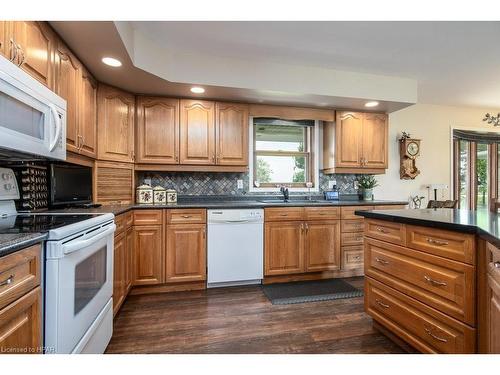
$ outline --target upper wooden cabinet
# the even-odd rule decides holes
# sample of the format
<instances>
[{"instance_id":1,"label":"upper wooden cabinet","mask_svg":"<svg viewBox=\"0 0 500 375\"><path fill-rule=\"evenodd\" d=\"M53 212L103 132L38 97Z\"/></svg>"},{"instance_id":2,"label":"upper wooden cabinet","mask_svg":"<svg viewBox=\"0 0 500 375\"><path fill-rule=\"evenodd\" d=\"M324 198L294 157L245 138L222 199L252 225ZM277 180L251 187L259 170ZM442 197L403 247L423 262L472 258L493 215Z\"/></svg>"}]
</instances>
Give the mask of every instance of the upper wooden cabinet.
<instances>
[{"instance_id":1,"label":"upper wooden cabinet","mask_svg":"<svg viewBox=\"0 0 500 375\"><path fill-rule=\"evenodd\" d=\"M323 169L325 173L369 173L371 174L384 173L388 166L388 118L386 114L372 113L348 112L337 112L336 119L336 123L330 122L324 123L323 152Z\"/></svg>"},{"instance_id":2,"label":"upper wooden cabinet","mask_svg":"<svg viewBox=\"0 0 500 375\"><path fill-rule=\"evenodd\" d=\"M0 55L2 55L5 57L9 58L9 51L10 53L9 46L8 36L9 32L9 22L7 21L0 21Z\"/></svg>"},{"instance_id":3,"label":"upper wooden cabinet","mask_svg":"<svg viewBox=\"0 0 500 375\"><path fill-rule=\"evenodd\" d=\"M179 164L179 100L177 99L146 97L138 97L136 109L137 111L137 125L136 138L137 162L142 163Z\"/></svg>"},{"instance_id":4,"label":"upper wooden cabinet","mask_svg":"<svg viewBox=\"0 0 500 375\"><path fill-rule=\"evenodd\" d=\"M56 38L55 34L49 26L45 22L33 21L11 21L9 41L12 40L10 59L28 73L49 88L53 88L53 66L52 61Z\"/></svg>"},{"instance_id":5,"label":"upper wooden cabinet","mask_svg":"<svg viewBox=\"0 0 500 375\"><path fill-rule=\"evenodd\" d=\"M104 85L99 85L97 98L98 104L98 159L103 160L127 162L134 162L134 128L135 96L116 88Z\"/></svg>"},{"instance_id":6,"label":"upper wooden cabinet","mask_svg":"<svg viewBox=\"0 0 500 375\"><path fill-rule=\"evenodd\" d=\"M219 165L248 165L248 127L249 115L248 106L244 104L226 103L218 103L216 105L216 163Z\"/></svg>"},{"instance_id":7,"label":"upper wooden cabinet","mask_svg":"<svg viewBox=\"0 0 500 375\"><path fill-rule=\"evenodd\" d=\"M82 67L81 74L80 86L79 115L79 126L78 126L80 138L80 153L89 157L94 158L97 156L97 83L86 69Z\"/></svg>"},{"instance_id":8,"label":"upper wooden cabinet","mask_svg":"<svg viewBox=\"0 0 500 375\"><path fill-rule=\"evenodd\" d=\"M215 102L197 100L181 100L180 105L180 164L205 165L212 165L216 163L215 130Z\"/></svg>"}]
</instances>

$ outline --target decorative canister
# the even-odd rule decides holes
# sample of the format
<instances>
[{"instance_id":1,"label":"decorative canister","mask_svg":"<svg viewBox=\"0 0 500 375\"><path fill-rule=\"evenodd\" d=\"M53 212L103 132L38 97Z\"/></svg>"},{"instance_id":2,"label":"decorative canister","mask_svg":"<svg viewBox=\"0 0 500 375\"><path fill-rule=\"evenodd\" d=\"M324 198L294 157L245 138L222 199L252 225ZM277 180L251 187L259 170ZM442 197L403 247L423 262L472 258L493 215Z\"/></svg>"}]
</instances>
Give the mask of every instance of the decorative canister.
<instances>
[{"instance_id":1,"label":"decorative canister","mask_svg":"<svg viewBox=\"0 0 500 375\"><path fill-rule=\"evenodd\" d=\"M153 190L151 186L147 185L140 185L136 190L136 202L139 204L152 204L153 202Z\"/></svg>"},{"instance_id":2,"label":"decorative canister","mask_svg":"<svg viewBox=\"0 0 500 375\"><path fill-rule=\"evenodd\" d=\"M160 186L157 186L153 188L153 198L154 204L166 204L166 200L167 198L166 193L166 189Z\"/></svg>"},{"instance_id":3,"label":"decorative canister","mask_svg":"<svg viewBox=\"0 0 500 375\"><path fill-rule=\"evenodd\" d=\"M168 189L167 191L166 189L167 197L167 203L176 203L177 201L177 193L176 191L172 189Z\"/></svg>"}]
</instances>

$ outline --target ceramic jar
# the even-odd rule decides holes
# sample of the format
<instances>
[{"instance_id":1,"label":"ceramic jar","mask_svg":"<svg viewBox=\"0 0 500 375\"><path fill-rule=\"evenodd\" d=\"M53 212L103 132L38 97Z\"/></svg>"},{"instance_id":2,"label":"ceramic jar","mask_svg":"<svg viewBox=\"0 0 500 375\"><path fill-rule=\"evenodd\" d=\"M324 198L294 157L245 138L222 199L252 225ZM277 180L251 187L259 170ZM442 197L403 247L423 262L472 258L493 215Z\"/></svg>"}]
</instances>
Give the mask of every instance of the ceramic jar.
<instances>
[{"instance_id":1,"label":"ceramic jar","mask_svg":"<svg viewBox=\"0 0 500 375\"><path fill-rule=\"evenodd\" d=\"M158 204L158 205L162 204L166 204L167 200L167 198L166 189L160 186L155 186L157 187L153 188L153 200L154 204Z\"/></svg>"},{"instance_id":2,"label":"ceramic jar","mask_svg":"<svg viewBox=\"0 0 500 375\"><path fill-rule=\"evenodd\" d=\"M177 193L176 191L172 189L168 189L167 191L166 189L167 199L167 203L177 203Z\"/></svg>"},{"instance_id":3,"label":"ceramic jar","mask_svg":"<svg viewBox=\"0 0 500 375\"><path fill-rule=\"evenodd\" d=\"M136 202L139 204L152 204L153 202L153 190L151 186L147 185L142 185L136 188Z\"/></svg>"}]
</instances>

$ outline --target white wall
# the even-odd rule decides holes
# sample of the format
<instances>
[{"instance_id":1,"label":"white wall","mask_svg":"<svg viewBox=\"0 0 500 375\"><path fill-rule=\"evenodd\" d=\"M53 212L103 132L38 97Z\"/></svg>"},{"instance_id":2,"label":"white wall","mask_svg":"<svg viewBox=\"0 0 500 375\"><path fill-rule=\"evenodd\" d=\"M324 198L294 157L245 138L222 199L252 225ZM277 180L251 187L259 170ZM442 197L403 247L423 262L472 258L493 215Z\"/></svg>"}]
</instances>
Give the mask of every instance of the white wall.
<instances>
[{"instance_id":1,"label":"white wall","mask_svg":"<svg viewBox=\"0 0 500 375\"><path fill-rule=\"evenodd\" d=\"M418 193L428 198L428 190L423 186L433 183L451 184L451 150L450 131L451 127L483 128L492 131L500 130L481 121L485 113L489 112L494 114L498 113L499 109L491 109L441 106L422 104L417 104L390 114L389 119L389 167L385 175L377 176L380 186L375 189L374 194L376 199L395 199L407 200L409 196ZM399 180L399 147L397 140L403 130L409 132L413 138L421 139L421 152L416 163L421 172L414 180ZM452 186L444 195L438 197L445 199L452 196L451 190Z\"/></svg>"}]
</instances>

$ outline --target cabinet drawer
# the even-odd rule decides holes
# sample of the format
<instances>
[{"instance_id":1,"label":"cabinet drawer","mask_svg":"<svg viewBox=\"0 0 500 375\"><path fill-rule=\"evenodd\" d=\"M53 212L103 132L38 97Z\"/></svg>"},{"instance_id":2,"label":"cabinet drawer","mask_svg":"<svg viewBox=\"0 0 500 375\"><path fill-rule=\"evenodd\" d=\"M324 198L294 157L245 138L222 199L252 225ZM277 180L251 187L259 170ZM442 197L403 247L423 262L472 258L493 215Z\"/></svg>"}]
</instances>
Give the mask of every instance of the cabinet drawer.
<instances>
[{"instance_id":1,"label":"cabinet drawer","mask_svg":"<svg viewBox=\"0 0 500 375\"><path fill-rule=\"evenodd\" d=\"M378 210L393 210L404 209L407 207L404 205L377 205L373 207L375 208L373 209Z\"/></svg>"},{"instance_id":2,"label":"cabinet drawer","mask_svg":"<svg viewBox=\"0 0 500 375\"><path fill-rule=\"evenodd\" d=\"M201 224L206 223L206 209L168 209L167 212L167 224L190 223L199 223Z\"/></svg>"},{"instance_id":3,"label":"cabinet drawer","mask_svg":"<svg viewBox=\"0 0 500 375\"><path fill-rule=\"evenodd\" d=\"M0 258L0 309L22 296L40 284L40 275L41 265L40 261L41 253L41 245L36 245Z\"/></svg>"},{"instance_id":4,"label":"cabinet drawer","mask_svg":"<svg viewBox=\"0 0 500 375\"><path fill-rule=\"evenodd\" d=\"M360 233L341 233L341 246L345 246L362 245L364 237L362 232L358 232Z\"/></svg>"},{"instance_id":5,"label":"cabinet drawer","mask_svg":"<svg viewBox=\"0 0 500 375\"><path fill-rule=\"evenodd\" d=\"M304 207L288 207L284 208L278 207L273 208L267 208L264 210L265 214L265 221L292 221L303 220L304 216Z\"/></svg>"},{"instance_id":6,"label":"cabinet drawer","mask_svg":"<svg viewBox=\"0 0 500 375\"><path fill-rule=\"evenodd\" d=\"M340 218L340 209L337 207L305 207L305 220L334 220Z\"/></svg>"},{"instance_id":7,"label":"cabinet drawer","mask_svg":"<svg viewBox=\"0 0 500 375\"><path fill-rule=\"evenodd\" d=\"M341 232L344 233L354 233L363 232L364 230L364 220L342 220L341 223Z\"/></svg>"},{"instance_id":8,"label":"cabinet drawer","mask_svg":"<svg viewBox=\"0 0 500 375\"><path fill-rule=\"evenodd\" d=\"M360 210L373 210L375 206L344 206L346 207L341 207L341 218L344 219L363 219L363 217L355 215L354 212Z\"/></svg>"},{"instance_id":9,"label":"cabinet drawer","mask_svg":"<svg viewBox=\"0 0 500 375\"><path fill-rule=\"evenodd\" d=\"M407 246L411 248L447 258L470 264L475 264L475 239L473 234L467 234L425 227L407 225Z\"/></svg>"},{"instance_id":10,"label":"cabinet drawer","mask_svg":"<svg viewBox=\"0 0 500 375\"><path fill-rule=\"evenodd\" d=\"M462 321L472 326L475 326L475 274L473 266L468 265L395 245L372 239L365 238L365 274L382 282L420 301Z\"/></svg>"},{"instance_id":11,"label":"cabinet drawer","mask_svg":"<svg viewBox=\"0 0 500 375\"><path fill-rule=\"evenodd\" d=\"M357 246L342 246L342 269L354 269L363 268L364 258L363 245L359 245Z\"/></svg>"},{"instance_id":12,"label":"cabinet drawer","mask_svg":"<svg viewBox=\"0 0 500 375\"><path fill-rule=\"evenodd\" d=\"M365 309L374 319L417 349L425 353L475 353L475 330L437 311L369 277L365 277Z\"/></svg>"},{"instance_id":13,"label":"cabinet drawer","mask_svg":"<svg viewBox=\"0 0 500 375\"><path fill-rule=\"evenodd\" d=\"M369 237L404 246L406 243L406 229L405 225L399 223L395 223L384 221L379 220L367 219L365 222L365 229L364 234Z\"/></svg>"},{"instance_id":14,"label":"cabinet drawer","mask_svg":"<svg viewBox=\"0 0 500 375\"><path fill-rule=\"evenodd\" d=\"M125 229L126 229L130 228L133 224L134 222L134 218L133 211L128 211L130 212L125 213Z\"/></svg>"},{"instance_id":15,"label":"cabinet drawer","mask_svg":"<svg viewBox=\"0 0 500 375\"><path fill-rule=\"evenodd\" d=\"M133 219L134 225L153 225L162 224L162 210L144 209L134 210L133 214L134 218Z\"/></svg>"}]
</instances>

